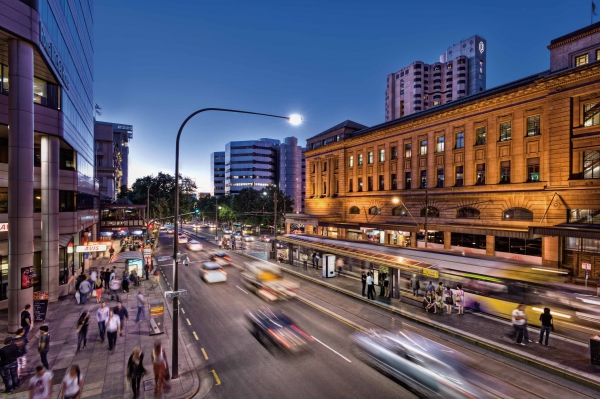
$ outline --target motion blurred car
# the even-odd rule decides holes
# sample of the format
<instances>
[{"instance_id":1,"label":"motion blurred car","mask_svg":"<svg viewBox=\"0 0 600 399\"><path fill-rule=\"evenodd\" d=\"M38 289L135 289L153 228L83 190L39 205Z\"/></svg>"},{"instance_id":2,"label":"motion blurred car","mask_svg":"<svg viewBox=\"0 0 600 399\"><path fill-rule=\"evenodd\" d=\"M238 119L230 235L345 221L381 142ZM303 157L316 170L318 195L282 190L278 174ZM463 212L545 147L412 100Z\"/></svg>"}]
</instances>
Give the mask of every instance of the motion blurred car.
<instances>
[{"instance_id":1,"label":"motion blurred car","mask_svg":"<svg viewBox=\"0 0 600 399\"><path fill-rule=\"evenodd\" d=\"M202 266L200 272L200 276L205 283L226 282L227 278L227 274L219 264L215 262L205 262Z\"/></svg>"},{"instance_id":2,"label":"motion blurred car","mask_svg":"<svg viewBox=\"0 0 600 399\"><path fill-rule=\"evenodd\" d=\"M161 231L167 230L167 226L161 225L160 228Z\"/></svg>"},{"instance_id":3,"label":"motion blurred car","mask_svg":"<svg viewBox=\"0 0 600 399\"><path fill-rule=\"evenodd\" d=\"M268 348L276 347L280 350L291 353L297 353L309 349L314 340L314 338L308 334L286 314L279 310L273 310L265 307L255 311L246 311L245 316L250 325L250 330L260 342Z\"/></svg>"},{"instance_id":4,"label":"motion blurred car","mask_svg":"<svg viewBox=\"0 0 600 399\"><path fill-rule=\"evenodd\" d=\"M247 234L242 234L240 239L245 242L254 242L255 240L256 239L252 236Z\"/></svg>"},{"instance_id":5,"label":"motion blurred car","mask_svg":"<svg viewBox=\"0 0 600 399\"><path fill-rule=\"evenodd\" d=\"M221 252L217 252L212 255L212 260L222 266L226 266L231 264L230 263L232 259L224 252L220 251Z\"/></svg>"},{"instance_id":6,"label":"motion blurred car","mask_svg":"<svg viewBox=\"0 0 600 399\"><path fill-rule=\"evenodd\" d=\"M166 233L169 234L173 234L174 232L174 227L170 226L166 228Z\"/></svg>"},{"instance_id":7,"label":"motion blurred car","mask_svg":"<svg viewBox=\"0 0 600 399\"><path fill-rule=\"evenodd\" d=\"M278 240L276 245L278 249L281 249L288 248L288 244L284 242L279 241Z\"/></svg>"},{"instance_id":8,"label":"motion blurred car","mask_svg":"<svg viewBox=\"0 0 600 399\"><path fill-rule=\"evenodd\" d=\"M240 231L235 231L231 233L232 238L239 239L242 237L242 232Z\"/></svg>"},{"instance_id":9,"label":"motion blurred car","mask_svg":"<svg viewBox=\"0 0 600 399\"><path fill-rule=\"evenodd\" d=\"M267 243L272 241L273 239L272 237L265 235L261 235L263 236L260 236L259 240L262 242L266 242Z\"/></svg>"},{"instance_id":10,"label":"motion blurred car","mask_svg":"<svg viewBox=\"0 0 600 399\"><path fill-rule=\"evenodd\" d=\"M351 336L354 346L353 352L358 358L372 367L397 380L415 391L419 397L434 398L457 398L461 399L486 398L492 398L488 394L478 389L467 380L460 372L461 366L457 359L457 353L449 348L411 332L401 331L397 334L386 331L372 331L368 333L356 333Z\"/></svg>"},{"instance_id":11,"label":"motion blurred car","mask_svg":"<svg viewBox=\"0 0 600 399\"><path fill-rule=\"evenodd\" d=\"M187 249L191 250L192 251L202 251L204 246L197 241L195 240L188 240L186 245Z\"/></svg>"},{"instance_id":12,"label":"motion blurred car","mask_svg":"<svg viewBox=\"0 0 600 399\"><path fill-rule=\"evenodd\" d=\"M228 228L223 228L222 230L224 234L232 234L232 230Z\"/></svg>"},{"instance_id":13,"label":"motion blurred car","mask_svg":"<svg viewBox=\"0 0 600 399\"><path fill-rule=\"evenodd\" d=\"M186 235L182 234L179 234L178 237L178 243L181 244L187 243L188 240Z\"/></svg>"}]
</instances>

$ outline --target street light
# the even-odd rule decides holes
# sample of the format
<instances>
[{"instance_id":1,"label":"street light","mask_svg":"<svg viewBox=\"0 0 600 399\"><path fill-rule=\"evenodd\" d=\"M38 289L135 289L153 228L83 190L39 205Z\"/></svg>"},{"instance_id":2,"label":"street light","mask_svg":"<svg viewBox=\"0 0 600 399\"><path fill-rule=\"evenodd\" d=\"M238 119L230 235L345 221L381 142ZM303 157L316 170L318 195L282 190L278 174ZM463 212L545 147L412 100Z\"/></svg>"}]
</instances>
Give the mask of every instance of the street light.
<instances>
[{"instance_id":1,"label":"street light","mask_svg":"<svg viewBox=\"0 0 600 399\"><path fill-rule=\"evenodd\" d=\"M218 232L219 231L218 226L218 218L219 210L222 207L218 206L218 198L216 197L215 196L216 200L216 206L215 204L216 209L216 213L215 228L215 239L217 242L219 241Z\"/></svg>"},{"instance_id":2,"label":"street light","mask_svg":"<svg viewBox=\"0 0 600 399\"><path fill-rule=\"evenodd\" d=\"M205 108L194 112L187 117L181 125L176 138L175 180L174 217L175 222L173 244L173 260L174 264L173 275L173 290L177 292L178 288L178 228L179 196L179 155L180 139L183 129L191 118L200 113L208 111L212 111L236 113L263 116L289 120L288 121L293 124L298 124L303 120L299 115L283 116L245 111L219 108ZM172 352L172 378L178 378L178 311L178 298L176 295L173 299L173 329Z\"/></svg>"}]
</instances>

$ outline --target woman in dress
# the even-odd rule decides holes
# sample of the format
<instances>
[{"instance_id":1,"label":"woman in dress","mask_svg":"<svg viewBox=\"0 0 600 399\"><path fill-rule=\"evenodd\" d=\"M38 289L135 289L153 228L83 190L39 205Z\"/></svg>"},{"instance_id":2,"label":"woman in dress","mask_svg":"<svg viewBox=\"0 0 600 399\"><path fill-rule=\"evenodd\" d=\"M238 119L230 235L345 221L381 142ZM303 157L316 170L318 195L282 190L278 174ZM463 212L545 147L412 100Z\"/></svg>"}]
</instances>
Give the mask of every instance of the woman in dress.
<instances>
[{"instance_id":1,"label":"woman in dress","mask_svg":"<svg viewBox=\"0 0 600 399\"><path fill-rule=\"evenodd\" d=\"M135 348L129 358L126 372L126 376L130 381L134 397L132 398L137 399L140 393L140 386L142 378L146 371L143 365L143 352L139 348Z\"/></svg>"},{"instance_id":2,"label":"woman in dress","mask_svg":"<svg viewBox=\"0 0 600 399\"><path fill-rule=\"evenodd\" d=\"M456 304L458 307L458 314L464 315L464 298L465 294L462 288L462 285L457 285L457 288L455 300Z\"/></svg>"}]
</instances>

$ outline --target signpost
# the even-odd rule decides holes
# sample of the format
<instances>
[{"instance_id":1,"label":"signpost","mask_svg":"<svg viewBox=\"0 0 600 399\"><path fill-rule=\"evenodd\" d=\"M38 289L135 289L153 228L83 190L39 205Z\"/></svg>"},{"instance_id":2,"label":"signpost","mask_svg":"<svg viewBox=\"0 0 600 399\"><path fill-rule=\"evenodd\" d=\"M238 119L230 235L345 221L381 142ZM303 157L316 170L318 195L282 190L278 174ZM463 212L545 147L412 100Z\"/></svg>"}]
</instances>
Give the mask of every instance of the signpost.
<instances>
[{"instance_id":1,"label":"signpost","mask_svg":"<svg viewBox=\"0 0 600 399\"><path fill-rule=\"evenodd\" d=\"M48 305L49 296L49 292L34 292L33 297L34 302L33 306L34 310L34 322L44 322L46 317Z\"/></svg>"}]
</instances>

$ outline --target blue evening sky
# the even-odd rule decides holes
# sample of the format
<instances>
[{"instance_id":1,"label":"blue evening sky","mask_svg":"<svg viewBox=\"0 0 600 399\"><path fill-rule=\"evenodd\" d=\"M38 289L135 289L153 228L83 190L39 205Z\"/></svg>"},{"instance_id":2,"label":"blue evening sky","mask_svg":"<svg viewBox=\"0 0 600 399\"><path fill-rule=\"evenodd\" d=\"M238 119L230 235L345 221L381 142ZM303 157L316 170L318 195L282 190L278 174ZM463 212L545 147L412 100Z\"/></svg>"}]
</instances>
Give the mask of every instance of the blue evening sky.
<instances>
[{"instance_id":1,"label":"blue evening sky","mask_svg":"<svg viewBox=\"0 0 600 399\"><path fill-rule=\"evenodd\" d=\"M231 114L206 113L191 120L182 134L181 173L196 178L199 191L210 191L210 153L223 150L227 141L296 136L304 147L307 138L348 119L370 126L384 122L385 77L416 60L435 62L448 46L477 33L487 40L487 88L493 87L549 68L549 52L546 47L552 39L590 24L590 0L414 1L332 1L214 0L138 1L104 0L95 2L95 98L103 113L99 120L134 125L134 137L130 145L130 184L138 177L163 171L173 173L176 133L183 120L193 111L206 107L221 107L284 115L297 113L305 117L302 126L292 126L283 120Z\"/></svg>"}]
</instances>

